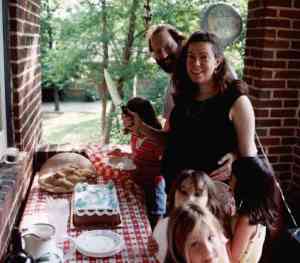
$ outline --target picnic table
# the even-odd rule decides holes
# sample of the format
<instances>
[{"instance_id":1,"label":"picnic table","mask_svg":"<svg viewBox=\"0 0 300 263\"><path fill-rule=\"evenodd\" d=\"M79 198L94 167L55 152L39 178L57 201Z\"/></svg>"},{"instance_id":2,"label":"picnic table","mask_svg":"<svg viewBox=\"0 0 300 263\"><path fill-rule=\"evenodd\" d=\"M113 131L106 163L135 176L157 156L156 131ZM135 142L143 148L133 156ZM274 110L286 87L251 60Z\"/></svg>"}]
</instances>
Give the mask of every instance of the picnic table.
<instances>
[{"instance_id":1,"label":"picnic table","mask_svg":"<svg viewBox=\"0 0 300 263\"><path fill-rule=\"evenodd\" d=\"M97 174L97 179L98 183L106 183L112 179L116 187L119 201L122 223L120 227L111 229L123 237L125 244L124 249L119 253L113 256L104 258L96 258L84 256L77 251L65 262L104 262L108 263L119 262L134 262L139 263L154 262L158 262L155 257L149 255L148 246L147 247L148 240L152 233L149 221L147 217L143 193L130 177L130 173L124 178L117 178L116 173L112 173L113 178L109 178L107 171L104 171L101 162L103 152L101 146L91 146L84 151L96 168ZM20 225L21 228L35 222L47 222L48 214L46 204L47 198L64 198L71 201L72 194L57 194L49 193L40 189L38 182L38 175L34 179L25 208ZM73 226L69 217L67 233L70 237L77 237L85 230ZM62 251L67 252L71 245L69 240L63 240ZM106 172L105 176L102 174Z\"/></svg>"}]
</instances>

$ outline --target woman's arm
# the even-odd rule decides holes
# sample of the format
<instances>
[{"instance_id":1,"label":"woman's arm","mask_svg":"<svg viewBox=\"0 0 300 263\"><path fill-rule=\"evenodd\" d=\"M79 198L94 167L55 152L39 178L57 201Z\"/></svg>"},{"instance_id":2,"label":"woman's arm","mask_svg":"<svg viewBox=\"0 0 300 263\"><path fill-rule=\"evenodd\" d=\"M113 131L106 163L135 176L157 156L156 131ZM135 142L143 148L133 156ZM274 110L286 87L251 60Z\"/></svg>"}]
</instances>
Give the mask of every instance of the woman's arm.
<instances>
[{"instance_id":1,"label":"woman's arm","mask_svg":"<svg viewBox=\"0 0 300 263\"><path fill-rule=\"evenodd\" d=\"M251 103L248 97L243 95L237 99L230 110L229 117L233 122L236 130L238 142L238 147L239 155L243 157L244 156L255 156L257 153L257 149L255 143L255 117L253 108Z\"/></svg>"},{"instance_id":2,"label":"woman's arm","mask_svg":"<svg viewBox=\"0 0 300 263\"><path fill-rule=\"evenodd\" d=\"M242 257L245 253L249 245L251 239L255 234L257 230L257 225L251 225L249 224L249 220L247 216L238 216L237 219L234 229L233 234L233 236L230 247L231 261L233 263L239 263Z\"/></svg>"},{"instance_id":3,"label":"woman's arm","mask_svg":"<svg viewBox=\"0 0 300 263\"><path fill-rule=\"evenodd\" d=\"M247 96L240 96L237 100L233 105L231 109L229 114L229 118L233 121L237 134L238 140L238 145L237 147L238 153L228 153L220 159L218 164L222 166L215 170L209 175L214 179L223 181L230 178L231 174L232 163L237 159L238 155L243 156L251 156L256 155L257 151L255 143L255 118L253 108L250 101Z\"/></svg>"},{"instance_id":4,"label":"woman's arm","mask_svg":"<svg viewBox=\"0 0 300 263\"><path fill-rule=\"evenodd\" d=\"M218 168L209 174L209 176L215 180L224 181L230 179L232 171L232 164L236 159L236 154L234 153L227 153L218 161L218 165L220 165L222 166Z\"/></svg>"},{"instance_id":5,"label":"woman's arm","mask_svg":"<svg viewBox=\"0 0 300 263\"><path fill-rule=\"evenodd\" d=\"M144 123L140 118L137 113L130 111L129 110L130 116L131 119L132 117L133 123L129 127L125 127L128 128L130 130L135 132L139 137L141 136L145 136L150 138L153 140L154 140L160 145L164 147L166 143L168 132L163 130L156 129Z\"/></svg>"}]
</instances>

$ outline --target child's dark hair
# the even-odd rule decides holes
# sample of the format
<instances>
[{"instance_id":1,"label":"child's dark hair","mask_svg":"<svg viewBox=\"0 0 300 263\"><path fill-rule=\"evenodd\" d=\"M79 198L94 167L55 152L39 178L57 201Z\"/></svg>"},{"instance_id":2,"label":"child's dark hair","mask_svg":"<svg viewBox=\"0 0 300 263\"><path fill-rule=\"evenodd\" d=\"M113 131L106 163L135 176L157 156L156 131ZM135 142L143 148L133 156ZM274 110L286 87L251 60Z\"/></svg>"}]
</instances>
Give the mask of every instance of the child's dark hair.
<instances>
[{"instance_id":1,"label":"child's dark hair","mask_svg":"<svg viewBox=\"0 0 300 263\"><path fill-rule=\"evenodd\" d=\"M198 171L190 169L184 169L178 174L174 183L172 186L169 196L170 201L169 202L168 212L172 212L174 208L175 204L175 192L180 189L182 184L187 178L191 178L193 182L195 189L203 191L203 189L207 190L208 198L208 205L207 205L209 209L217 218L222 219L224 218L224 209L222 208L220 200L217 192L216 187L213 181L206 173L202 171Z\"/></svg>"},{"instance_id":2,"label":"child's dark hair","mask_svg":"<svg viewBox=\"0 0 300 263\"><path fill-rule=\"evenodd\" d=\"M143 121L150 126L157 129L162 129L162 127L159 121L156 116L155 111L152 105L149 100L147 100L141 97L135 97L130 99L127 103L127 107L130 111L135 112L136 112Z\"/></svg>"},{"instance_id":3,"label":"child's dark hair","mask_svg":"<svg viewBox=\"0 0 300 263\"><path fill-rule=\"evenodd\" d=\"M267 226L272 229L278 217L278 208L275 202L276 198L276 185L274 175L272 168L266 165L258 156L254 157L244 157L237 160L233 163L233 173L237 180L235 191L236 203L241 205L238 208L238 213L244 215L248 215L250 224L262 224Z\"/></svg>"}]
</instances>

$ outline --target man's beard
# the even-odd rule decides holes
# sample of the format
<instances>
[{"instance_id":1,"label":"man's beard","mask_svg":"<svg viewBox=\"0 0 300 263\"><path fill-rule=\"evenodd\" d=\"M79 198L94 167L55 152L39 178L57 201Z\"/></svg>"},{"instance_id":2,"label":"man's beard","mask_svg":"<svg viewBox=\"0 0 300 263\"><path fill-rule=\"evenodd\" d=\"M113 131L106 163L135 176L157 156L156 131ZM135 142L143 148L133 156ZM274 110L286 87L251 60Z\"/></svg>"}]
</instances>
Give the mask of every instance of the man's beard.
<instances>
[{"instance_id":1,"label":"man's beard","mask_svg":"<svg viewBox=\"0 0 300 263\"><path fill-rule=\"evenodd\" d=\"M172 74L174 70L174 66L176 59L176 57L173 53L171 56L170 54L167 58L159 60L156 60L156 63L166 72L170 74L171 72Z\"/></svg>"}]
</instances>

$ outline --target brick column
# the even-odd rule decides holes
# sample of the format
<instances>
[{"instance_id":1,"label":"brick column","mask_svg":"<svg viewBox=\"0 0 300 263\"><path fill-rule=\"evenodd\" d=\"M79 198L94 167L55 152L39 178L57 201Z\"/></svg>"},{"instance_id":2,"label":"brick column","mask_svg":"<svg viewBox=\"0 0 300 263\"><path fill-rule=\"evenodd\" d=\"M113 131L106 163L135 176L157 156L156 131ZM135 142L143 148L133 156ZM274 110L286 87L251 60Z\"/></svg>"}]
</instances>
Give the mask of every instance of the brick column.
<instances>
[{"instance_id":1,"label":"brick column","mask_svg":"<svg viewBox=\"0 0 300 263\"><path fill-rule=\"evenodd\" d=\"M5 194L2 199L4 200L3 204L9 205L0 207L0 225L0 229L6 229L0 233L0 262L7 248L11 229L16 222L17 214L22 212L20 209L21 203L24 199L26 193L32 176L33 165L33 156L41 136L41 67L39 62L40 54L39 42L40 36L40 11L41 7L40 0L2 0L8 2L9 10L9 41L10 69L11 77L13 117L15 141L18 148L25 153L26 159L22 165L22 172L20 172L20 180L12 186L14 192L9 191L1 192ZM2 173L4 168L0 167Z\"/></svg>"},{"instance_id":2,"label":"brick column","mask_svg":"<svg viewBox=\"0 0 300 263\"><path fill-rule=\"evenodd\" d=\"M257 130L278 177L282 180L283 185L300 182L299 111L300 69L300 4L298 0L251 0L248 5L248 15L246 39L245 72L245 79L250 85L250 93L255 109L257 123Z\"/></svg>"},{"instance_id":3,"label":"brick column","mask_svg":"<svg viewBox=\"0 0 300 263\"><path fill-rule=\"evenodd\" d=\"M295 161L293 169L294 179L294 184L298 190L299 192L300 186L299 188L300 182L299 184L300 178L300 103L298 103L298 108L297 112L298 124L296 131L296 144L294 150L294 155ZM293 24L293 28L298 31L298 41L293 41L292 46L292 48L298 51L298 57L299 59L300 47L300 36L299 38L300 30L300 20L294 20ZM296 9L294 12L294 18L298 18L299 19L300 11L300 1L293 0L295 1L294 5ZM300 77L298 74L298 80L294 81L295 82L290 82L291 87L295 87L294 88L299 90L300 88ZM300 67L300 59L293 63L295 64L293 65L297 65L298 70ZM298 93L298 98L300 101L299 95Z\"/></svg>"},{"instance_id":4,"label":"brick column","mask_svg":"<svg viewBox=\"0 0 300 263\"><path fill-rule=\"evenodd\" d=\"M40 52L39 43L40 35L40 0L13 0L9 2L10 24L10 47L11 65L13 92L13 105L15 133L16 143L19 148L27 152L32 152L41 135L41 66L39 62Z\"/></svg>"},{"instance_id":5,"label":"brick column","mask_svg":"<svg viewBox=\"0 0 300 263\"><path fill-rule=\"evenodd\" d=\"M32 170L32 162L34 153L41 136L42 127L41 126L41 66L39 61L40 55L40 15L41 7L40 0L10 0L9 3L10 49L10 58L13 100L13 122L14 120L16 146L21 150L28 153L29 157L29 161L24 178L25 183L24 192L26 192Z\"/></svg>"}]
</instances>

